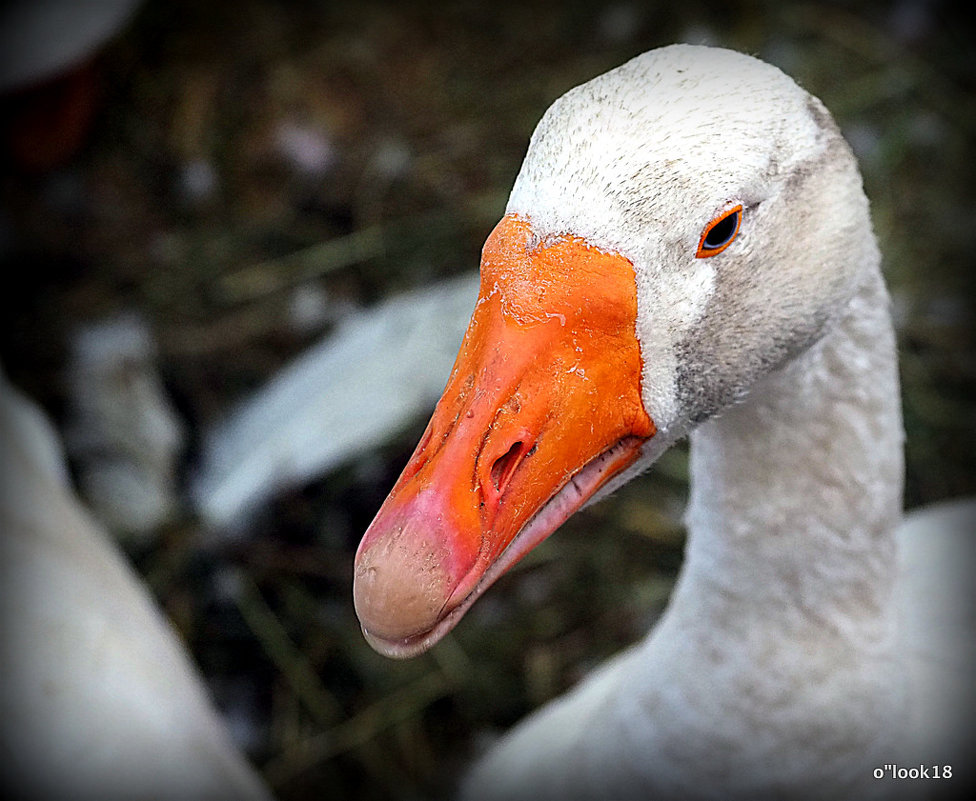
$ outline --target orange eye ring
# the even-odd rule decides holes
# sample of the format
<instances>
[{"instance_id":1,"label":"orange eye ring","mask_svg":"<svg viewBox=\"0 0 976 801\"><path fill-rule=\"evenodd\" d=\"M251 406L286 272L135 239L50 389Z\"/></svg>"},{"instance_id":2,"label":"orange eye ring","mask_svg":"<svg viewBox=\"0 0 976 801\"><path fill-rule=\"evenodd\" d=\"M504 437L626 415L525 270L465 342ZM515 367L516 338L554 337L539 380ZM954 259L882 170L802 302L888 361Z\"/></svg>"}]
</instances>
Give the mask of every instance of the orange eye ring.
<instances>
[{"instance_id":1,"label":"orange eye ring","mask_svg":"<svg viewBox=\"0 0 976 801\"><path fill-rule=\"evenodd\" d=\"M726 249L736 239L742 218L742 205L740 204L725 211L708 223L702 233L697 249L696 258L704 258L716 255Z\"/></svg>"}]
</instances>

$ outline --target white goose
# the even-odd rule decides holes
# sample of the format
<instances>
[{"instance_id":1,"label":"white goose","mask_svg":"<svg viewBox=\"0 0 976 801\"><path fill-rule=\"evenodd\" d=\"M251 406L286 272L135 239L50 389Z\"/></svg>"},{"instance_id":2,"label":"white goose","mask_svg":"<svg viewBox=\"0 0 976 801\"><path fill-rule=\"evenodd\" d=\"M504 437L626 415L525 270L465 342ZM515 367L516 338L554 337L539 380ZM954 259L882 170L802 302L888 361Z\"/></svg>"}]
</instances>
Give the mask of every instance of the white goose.
<instances>
[{"instance_id":1,"label":"white goose","mask_svg":"<svg viewBox=\"0 0 976 801\"><path fill-rule=\"evenodd\" d=\"M484 248L480 297L448 385L418 449L360 544L355 571L355 604L367 638L382 653L400 658L421 652L445 634L494 580L584 503L609 492L651 464L669 445L690 433L692 480L685 565L668 610L646 639L517 728L479 764L466 786L470 798L847 798L916 796L939 782L891 778L890 769L951 764L973 740L960 721L972 708L972 608L963 582L972 563L970 538L953 540L945 530L912 547L907 574L899 578L896 541L902 506L902 430L895 344L878 252L855 160L823 105L777 69L749 57L720 49L674 46L647 53L567 93L550 108L535 131L506 212ZM954 516L972 531L972 508L963 507ZM938 598L918 592L936 576Z\"/></svg>"},{"instance_id":2,"label":"white goose","mask_svg":"<svg viewBox=\"0 0 976 801\"><path fill-rule=\"evenodd\" d=\"M271 801L270 791L234 745L181 641L104 529L81 504L70 485L64 454L54 429L41 410L11 385L0 369L0 785L5 797L89 801L225 801Z\"/></svg>"}]
</instances>

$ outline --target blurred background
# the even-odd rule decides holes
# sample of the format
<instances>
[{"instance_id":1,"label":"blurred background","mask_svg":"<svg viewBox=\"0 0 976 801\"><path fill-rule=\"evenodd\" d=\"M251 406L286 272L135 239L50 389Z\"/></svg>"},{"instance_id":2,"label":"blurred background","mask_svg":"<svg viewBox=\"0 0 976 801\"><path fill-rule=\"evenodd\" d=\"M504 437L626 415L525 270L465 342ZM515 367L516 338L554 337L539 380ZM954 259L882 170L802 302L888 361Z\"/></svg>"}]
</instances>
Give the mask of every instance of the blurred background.
<instances>
[{"instance_id":1,"label":"blurred background","mask_svg":"<svg viewBox=\"0 0 976 801\"><path fill-rule=\"evenodd\" d=\"M463 764L499 733L644 632L663 607L681 562L687 457L680 447L611 499L576 516L480 600L456 631L430 653L403 664L375 655L362 639L351 601L352 560L358 541L420 437L448 369L410 410L320 468L277 483L258 500L223 518L202 511L199 486L214 472L214 439L235 434L227 424L308 350L329 343L402 293L421 291L476 269L482 243L501 214L532 129L548 105L564 91L650 48L679 41L736 47L780 66L830 107L860 160L893 295L900 344L907 441L907 507L976 491L976 361L972 301L976 210L972 164L976 91L971 25L937 0L844 3L548 2L377 3L144 0L107 21L98 44L53 70L8 47L2 88L4 159L0 199L0 261L5 279L0 318L0 360L12 381L38 400L62 429L81 494L113 532L192 651L234 735L281 799L345 797L372 799L447 798ZM277 421L258 417L234 454L262 453ZM435 307L422 312L430 336L460 342ZM44 39L53 51L73 47L60 36ZM399 390L376 383L379 401ZM67 25L84 36L85 19Z\"/></svg>"}]
</instances>

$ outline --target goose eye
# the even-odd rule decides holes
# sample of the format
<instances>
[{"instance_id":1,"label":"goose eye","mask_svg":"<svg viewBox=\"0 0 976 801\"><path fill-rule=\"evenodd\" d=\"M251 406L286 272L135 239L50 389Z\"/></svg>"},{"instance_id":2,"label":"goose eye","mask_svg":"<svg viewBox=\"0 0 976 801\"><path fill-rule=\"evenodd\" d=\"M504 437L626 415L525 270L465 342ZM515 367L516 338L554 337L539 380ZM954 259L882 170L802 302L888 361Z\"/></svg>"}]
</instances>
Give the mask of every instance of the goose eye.
<instances>
[{"instance_id":1,"label":"goose eye","mask_svg":"<svg viewBox=\"0 0 976 801\"><path fill-rule=\"evenodd\" d=\"M742 215L742 206L738 205L721 214L710 222L703 231L697 250L696 257L701 258L713 256L721 252L733 242L738 232Z\"/></svg>"}]
</instances>

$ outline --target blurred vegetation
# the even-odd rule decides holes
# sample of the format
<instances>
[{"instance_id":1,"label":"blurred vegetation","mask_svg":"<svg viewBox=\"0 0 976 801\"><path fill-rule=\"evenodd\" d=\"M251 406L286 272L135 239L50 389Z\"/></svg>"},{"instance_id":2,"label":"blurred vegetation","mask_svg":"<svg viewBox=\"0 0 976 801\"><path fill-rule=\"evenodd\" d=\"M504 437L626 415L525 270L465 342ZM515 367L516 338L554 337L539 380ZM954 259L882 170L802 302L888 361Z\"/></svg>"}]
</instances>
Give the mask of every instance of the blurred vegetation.
<instances>
[{"instance_id":1,"label":"blurred vegetation","mask_svg":"<svg viewBox=\"0 0 976 801\"><path fill-rule=\"evenodd\" d=\"M753 53L782 67L830 107L860 157L894 298L900 337L908 444L907 503L910 507L975 490L973 264L976 236L972 162L976 76L969 25L938 2L783 3L743 0L713 4L633 2L294 3L247 0L224 3L148 0L129 28L98 56L100 110L83 149L67 162L40 173L9 164L2 180L4 290L0 355L12 379L62 417L66 347L78 325L121 310L138 309L158 336L165 384L196 434L328 329L335 314L475 267L482 242L501 212L533 126L551 101L571 87L649 48L680 40L723 45ZM351 604L351 559L359 538L412 450L425 420L393 442L299 492L287 494L253 520L246 537L205 537L190 513L129 553L187 641L240 740L282 799L349 797L368 799L445 797L466 760L491 737L645 631L665 602L681 558L685 455L680 449L612 499L577 516L478 603L455 633L425 657L399 664L375 655L361 638ZM295 325L296 290L314 290L335 313Z\"/></svg>"}]
</instances>

